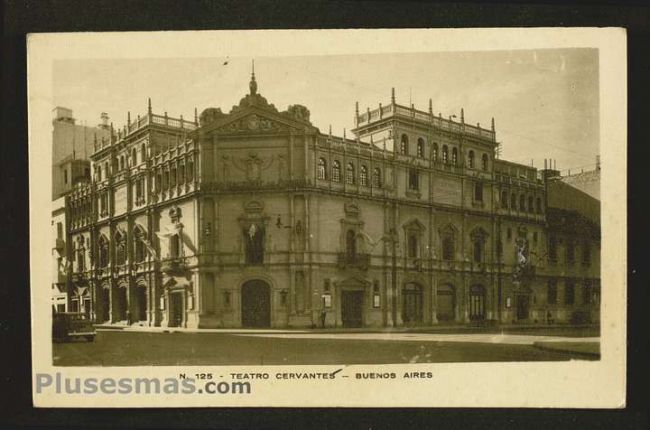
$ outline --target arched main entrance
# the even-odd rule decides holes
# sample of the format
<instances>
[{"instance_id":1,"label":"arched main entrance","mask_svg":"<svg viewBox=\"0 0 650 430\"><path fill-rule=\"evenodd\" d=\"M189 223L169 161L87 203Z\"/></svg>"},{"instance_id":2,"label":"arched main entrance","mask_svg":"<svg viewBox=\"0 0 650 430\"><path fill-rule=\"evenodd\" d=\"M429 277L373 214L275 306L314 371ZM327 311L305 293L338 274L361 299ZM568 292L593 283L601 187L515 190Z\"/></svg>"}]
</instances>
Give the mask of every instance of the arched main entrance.
<instances>
[{"instance_id":1,"label":"arched main entrance","mask_svg":"<svg viewBox=\"0 0 650 430\"><path fill-rule=\"evenodd\" d=\"M422 307L423 302L422 297L422 288L419 284L413 283L408 283L404 285L402 294L403 298L402 320L404 324L414 324L421 323L423 314Z\"/></svg>"},{"instance_id":2,"label":"arched main entrance","mask_svg":"<svg viewBox=\"0 0 650 430\"><path fill-rule=\"evenodd\" d=\"M439 285L437 289L437 303L436 316L439 321L453 321L455 317L455 291L453 286L449 284Z\"/></svg>"},{"instance_id":3,"label":"arched main entrance","mask_svg":"<svg viewBox=\"0 0 650 430\"><path fill-rule=\"evenodd\" d=\"M270 306L270 287L265 281L259 280L250 280L243 284L241 290L241 318L243 327L270 327L271 323L270 318L271 311Z\"/></svg>"}]
</instances>

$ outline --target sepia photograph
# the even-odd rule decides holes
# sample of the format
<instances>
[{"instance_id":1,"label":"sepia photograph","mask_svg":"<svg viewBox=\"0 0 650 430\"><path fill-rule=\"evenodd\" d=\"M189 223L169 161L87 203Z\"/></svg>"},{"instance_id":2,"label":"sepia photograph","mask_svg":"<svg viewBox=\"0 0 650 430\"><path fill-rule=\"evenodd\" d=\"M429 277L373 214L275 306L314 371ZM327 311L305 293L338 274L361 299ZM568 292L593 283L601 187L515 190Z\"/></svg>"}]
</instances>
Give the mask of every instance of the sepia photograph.
<instances>
[{"instance_id":1,"label":"sepia photograph","mask_svg":"<svg viewBox=\"0 0 650 430\"><path fill-rule=\"evenodd\" d=\"M38 206L47 214L49 225L32 226L49 245L48 285L32 285L32 300L38 300L37 329L50 337L38 360L55 371L141 369L172 366L236 367L236 372L188 372L197 379L224 378L215 388L235 392L253 379L329 379L348 380L435 379L437 364L507 363L565 363L572 367L602 362L604 291L624 292L624 286L605 282L601 176L613 175L603 158L603 55L598 47L537 45L533 47L436 49L275 54L234 49L203 56L138 54L134 48L124 57L70 55L51 59L47 99L39 99L39 123L30 122L46 141L30 139L30 147L39 147L39 189L49 197ZM52 375L36 375L37 389L53 385ZM329 366L327 371L299 370L297 366ZM248 366L262 366L265 372L252 372ZM624 326L624 313L613 318Z\"/></svg>"}]
</instances>

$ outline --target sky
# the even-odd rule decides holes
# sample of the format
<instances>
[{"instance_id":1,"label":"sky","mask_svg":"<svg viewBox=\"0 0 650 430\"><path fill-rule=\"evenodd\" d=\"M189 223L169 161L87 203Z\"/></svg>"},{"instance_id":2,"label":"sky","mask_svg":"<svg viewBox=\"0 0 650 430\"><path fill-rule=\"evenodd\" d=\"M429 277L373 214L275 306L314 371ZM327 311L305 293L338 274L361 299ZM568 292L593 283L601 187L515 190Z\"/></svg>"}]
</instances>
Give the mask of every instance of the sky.
<instances>
[{"instance_id":1,"label":"sky","mask_svg":"<svg viewBox=\"0 0 650 430\"><path fill-rule=\"evenodd\" d=\"M341 135L354 127L355 102L359 102L360 112L390 103L391 88L395 87L397 103L426 111L431 98L434 113L447 117L459 114L463 107L466 122L489 128L492 116L496 124L497 139L501 144L501 158L541 168L545 159L554 158L560 170L593 170L599 150L599 107L598 50L581 48L536 50L313 56L287 57L255 57L255 71L259 92L282 111L292 104L303 104L310 110L312 123L326 133L331 124L334 135ZM54 105L71 108L79 124L98 125L100 113L106 111L117 128L125 124L128 110L132 119L147 112L147 98L151 97L153 112L193 120L195 106L199 112L208 107L219 107L226 113L248 92L252 58L242 57L158 59L154 58L108 60L103 59L57 60L53 68Z\"/></svg>"}]
</instances>

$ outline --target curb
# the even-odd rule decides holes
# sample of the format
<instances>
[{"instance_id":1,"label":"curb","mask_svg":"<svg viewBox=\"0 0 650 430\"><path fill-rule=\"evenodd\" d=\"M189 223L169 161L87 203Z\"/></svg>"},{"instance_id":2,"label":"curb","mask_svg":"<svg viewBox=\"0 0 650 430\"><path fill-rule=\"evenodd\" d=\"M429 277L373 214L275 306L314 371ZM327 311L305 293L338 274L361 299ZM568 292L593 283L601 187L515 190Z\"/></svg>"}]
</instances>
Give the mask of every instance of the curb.
<instances>
[{"instance_id":1,"label":"curb","mask_svg":"<svg viewBox=\"0 0 650 430\"><path fill-rule=\"evenodd\" d=\"M600 358L601 354L600 351L596 352L587 351L581 350L577 350L569 345L562 345L561 342L551 342L552 346L547 344L550 342L534 342L533 346L539 349L547 351L556 352L568 353L576 355L594 358ZM600 342L598 342L599 348L600 350Z\"/></svg>"}]
</instances>

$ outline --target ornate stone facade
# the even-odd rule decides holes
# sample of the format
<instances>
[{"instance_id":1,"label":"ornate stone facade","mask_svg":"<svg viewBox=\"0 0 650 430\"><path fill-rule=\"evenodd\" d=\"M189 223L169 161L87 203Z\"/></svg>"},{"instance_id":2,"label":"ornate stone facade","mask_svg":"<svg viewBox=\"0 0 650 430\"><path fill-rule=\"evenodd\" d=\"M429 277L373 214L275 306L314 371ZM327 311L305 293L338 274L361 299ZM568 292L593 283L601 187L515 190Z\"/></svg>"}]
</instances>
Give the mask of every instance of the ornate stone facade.
<instances>
[{"instance_id":1,"label":"ornate stone facade","mask_svg":"<svg viewBox=\"0 0 650 430\"><path fill-rule=\"evenodd\" d=\"M439 324L534 324L592 322L598 320L599 262L599 226L589 221L570 257L585 252L580 266L549 260L549 238L566 234L566 218L581 218L575 211L550 221L547 190L550 178L536 169L494 158L497 145L494 121L490 129L474 126L433 114L396 104L394 93L389 104L355 115L354 140L324 134L310 123L309 109L296 104L281 112L260 95L253 75L249 93L227 115L218 108L207 108L191 122L153 114L150 103L148 113L112 135L110 142L98 146L92 157L93 182L79 186L66 198L67 232L71 265L68 278L70 292L83 287L89 298L92 316L100 323L198 327L308 327L320 325L322 315L327 327L428 325ZM565 299L564 287L574 295L572 301Z\"/></svg>"}]
</instances>

